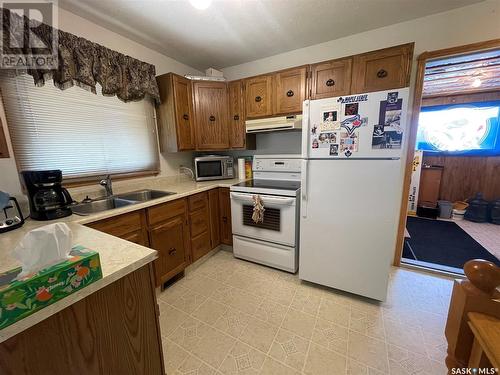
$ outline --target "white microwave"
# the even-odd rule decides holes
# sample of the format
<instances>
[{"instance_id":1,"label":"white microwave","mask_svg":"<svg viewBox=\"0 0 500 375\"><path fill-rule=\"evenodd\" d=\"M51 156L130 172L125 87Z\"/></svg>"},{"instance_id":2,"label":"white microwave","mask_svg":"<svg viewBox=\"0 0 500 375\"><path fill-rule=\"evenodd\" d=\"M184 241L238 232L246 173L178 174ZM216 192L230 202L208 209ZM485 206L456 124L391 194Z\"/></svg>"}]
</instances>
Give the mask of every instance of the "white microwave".
<instances>
[{"instance_id":1,"label":"white microwave","mask_svg":"<svg viewBox=\"0 0 500 375\"><path fill-rule=\"evenodd\" d=\"M194 164L196 181L216 180L221 179L231 179L234 177L233 160L232 156L226 156L211 155L207 156L196 157L194 160Z\"/></svg>"}]
</instances>

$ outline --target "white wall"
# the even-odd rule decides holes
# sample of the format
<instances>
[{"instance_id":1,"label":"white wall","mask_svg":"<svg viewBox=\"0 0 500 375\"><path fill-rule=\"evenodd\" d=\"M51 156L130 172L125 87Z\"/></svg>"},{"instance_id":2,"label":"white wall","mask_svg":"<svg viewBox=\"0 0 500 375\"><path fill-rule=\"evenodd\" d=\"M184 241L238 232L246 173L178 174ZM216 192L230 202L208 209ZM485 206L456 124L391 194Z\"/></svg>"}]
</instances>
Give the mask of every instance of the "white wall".
<instances>
[{"instance_id":1,"label":"white wall","mask_svg":"<svg viewBox=\"0 0 500 375\"><path fill-rule=\"evenodd\" d=\"M65 10L59 8L59 21L58 28L76 35L90 40L122 53L126 54L138 59L155 65L157 75L169 72L174 72L181 75L188 74L200 74L202 73L193 68L143 46L135 42ZM13 157L11 144L9 144L11 158L7 159L0 159L0 190L8 192L12 195L22 198L21 188L15 161ZM160 166L162 175L173 175L178 174L178 168L180 164L190 165L192 161L192 154L189 152L160 155ZM0 107L0 119L7 135L6 121L4 112L2 107Z\"/></svg>"}]
</instances>

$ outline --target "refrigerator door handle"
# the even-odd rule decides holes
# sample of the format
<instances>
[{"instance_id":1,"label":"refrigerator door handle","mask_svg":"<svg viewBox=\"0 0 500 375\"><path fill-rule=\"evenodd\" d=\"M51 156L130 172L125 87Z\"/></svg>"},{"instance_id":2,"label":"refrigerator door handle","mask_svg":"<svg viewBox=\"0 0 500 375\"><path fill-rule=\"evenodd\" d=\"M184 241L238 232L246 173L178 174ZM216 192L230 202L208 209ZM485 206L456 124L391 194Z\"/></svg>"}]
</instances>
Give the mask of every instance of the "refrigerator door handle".
<instances>
[{"instance_id":1,"label":"refrigerator door handle","mask_svg":"<svg viewBox=\"0 0 500 375\"><path fill-rule=\"evenodd\" d=\"M308 169L307 171L308 165L308 160L302 160L301 171L301 207L300 205L301 213L302 217L305 218L307 217L307 210L308 188L307 184L308 178L307 180Z\"/></svg>"},{"instance_id":2,"label":"refrigerator door handle","mask_svg":"<svg viewBox=\"0 0 500 375\"><path fill-rule=\"evenodd\" d=\"M310 128L309 123L310 121L309 116L309 112L310 100L306 100L303 102L303 106L302 131L302 158L305 158L304 159L309 157L309 138Z\"/></svg>"}]
</instances>

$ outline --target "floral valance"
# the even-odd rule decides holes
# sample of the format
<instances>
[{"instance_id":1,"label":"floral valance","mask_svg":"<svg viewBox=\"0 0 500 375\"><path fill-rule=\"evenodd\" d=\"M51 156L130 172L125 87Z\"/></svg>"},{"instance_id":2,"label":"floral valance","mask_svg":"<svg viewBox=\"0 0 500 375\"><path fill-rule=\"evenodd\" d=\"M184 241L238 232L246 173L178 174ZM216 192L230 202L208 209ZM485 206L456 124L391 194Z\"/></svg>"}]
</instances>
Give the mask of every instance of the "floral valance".
<instances>
[{"instance_id":1,"label":"floral valance","mask_svg":"<svg viewBox=\"0 0 500 375\"><path fill-rule=\"evenodd\" d=\"M55 29L43 23L29 29L46 46L50 46L53 40L57 41L54 54L57 58L57 63L49 69L31 65L23 69L15 69L19 73L27 73L33 77L35 85L43 86L47 80L52 79L55 86L62 90L76 85L96 94L96 83L102 87L102 94L106 96L116 96L123 101L137 101L149 96L159 102L159 92L155 77L155 66L120 53L83 38L78 37L70 33ZM31 48L26 29L29 19L21 16L2 7L3 26L2 55L35 57L43 48ZM11 47L12 34L24 41L22 47Z\"/></svg>"}]
</instances>

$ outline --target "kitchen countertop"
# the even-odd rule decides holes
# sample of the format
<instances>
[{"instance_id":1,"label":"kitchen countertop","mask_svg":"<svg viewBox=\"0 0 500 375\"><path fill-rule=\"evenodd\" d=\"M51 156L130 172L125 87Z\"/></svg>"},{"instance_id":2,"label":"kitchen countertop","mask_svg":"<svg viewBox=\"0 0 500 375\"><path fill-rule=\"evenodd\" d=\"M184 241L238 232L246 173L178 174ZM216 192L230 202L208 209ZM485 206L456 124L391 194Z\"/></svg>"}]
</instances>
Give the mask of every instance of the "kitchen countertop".
<instances>
[{"instance_id":1,"label":"kitchen countertop","mask_svg":"<svg viewBox=\"0 0 500 375\"><path fill-rule=\"evenodd\" d=\"M0 235L0 272L4 272L20 265L12 255L12 250L28 231L38 227L56 222L66 222L72 230L74 245L78 244L99 252L103 276L100 280L5 328L0 331L0 343L45 319L113 282L151 262L157 257L155 250L97 231L83 225L92 222L157 205L218 187L228 187L240 181L236 179L200 182L195 182L191 180L175 180L164 178L146 179L142 182L122 183L115 193L118 194L130 191L144 189L152 189L175 192L176 194L149 201L101 212L86 216L73 215L59 220L47 221L41 221L27 220L23 227Z\"/></svg>"}]
</instances>

